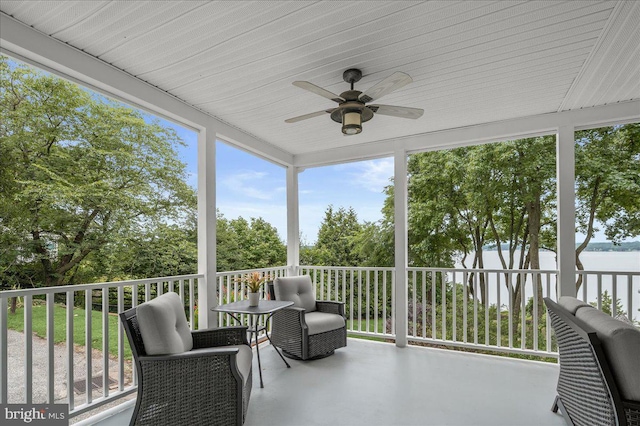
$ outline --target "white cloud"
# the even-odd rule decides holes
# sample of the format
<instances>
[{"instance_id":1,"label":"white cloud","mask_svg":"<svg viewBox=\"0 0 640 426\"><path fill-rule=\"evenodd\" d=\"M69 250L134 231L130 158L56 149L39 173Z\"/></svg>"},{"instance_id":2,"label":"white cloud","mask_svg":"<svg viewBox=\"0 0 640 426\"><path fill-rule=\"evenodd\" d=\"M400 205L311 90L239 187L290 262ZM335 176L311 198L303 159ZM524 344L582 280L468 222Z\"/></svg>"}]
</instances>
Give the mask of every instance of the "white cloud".
<instances>
[{"instance_id":1,"label":"white cloud","mask_svg":"<svg viewBox=\"0 0 640 426\"><path fill-rule=\"evenodd\" d=\"M394 166L393 159L385 158L382 159L353 163L349 174L352 178L354 184L372 192L381 193L383 189L391 183L390 180L394 173Z\"/></svg>"},{"instance_id":2,"label":"white cloud","mask_svg":"<svg viewBox=\"0 0 640 426\"><path fill-rule=\"evenodd\" d=\"M264 184L264 179L269 175L265 172L262 172L247 170L232 174L231 174L223 178L220 183L228 189L237 195L262 200L272 200L274 188L267 190L259 188L260 184Z\"/></svg>"}]
</instances>

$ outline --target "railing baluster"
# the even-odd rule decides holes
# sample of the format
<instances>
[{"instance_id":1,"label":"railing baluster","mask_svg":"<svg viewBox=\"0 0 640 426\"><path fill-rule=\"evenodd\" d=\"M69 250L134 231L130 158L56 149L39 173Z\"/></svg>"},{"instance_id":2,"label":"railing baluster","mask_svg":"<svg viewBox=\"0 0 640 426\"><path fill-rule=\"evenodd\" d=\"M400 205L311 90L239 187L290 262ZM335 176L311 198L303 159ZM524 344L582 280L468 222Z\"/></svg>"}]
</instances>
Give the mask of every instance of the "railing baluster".
<instances>
[{"instance_id":1,"label":"railing baluster","mask_svg":"<svg viewBox=\"0 0 640 426\"><path fill-rule=\"evenodd\" d=\"M431 281L432 303L431 307L432 319L432 338L435 339L437 338L437 327L436 316L437 308L436 285L437 287L435 272L434 270L430 270Z\"/></svg>"},{"instance_id":2,"label":"railing baluster","mask_svg":"<svg viewBox=\"0 0 640 426\"><path fill-rule=\"evenodd\" d=\"M194 279L190 278L188 282L189 300L189 315L190 327L192 331L195 331L194 312L195 312L194 293ZM216 280L219 286L220 280ZM222 292L218 292L219 296L221 296ZM220 301L217 302L220 303Z\"/></svg>"},{"instance_id":3,"label":"railing baluster","mask_svg":"<svg viewBox=\"0 0 640 426\"><path fill-rule=\"evenodd\" d=\"M602 310L602 274L598 272L597 277L597 304L598 310Z\"/></svg>"},{"instance_id":4,"label":"railing baluster","mask_svg":"<svg viewBox=\"0 0 640 426\"><path fill-rule=\"evenodd\" d=\"M342 270L342 296L341 301L346 303L346 280L347 270L346 268Z\"/></svg>"},{"instance_id":5,"label":"railing baluster","mask_svg":"<svg viewBox=\"0 0 640 426\"><path fill-rule=\"evenodd\" d=\"M52 405L55 401L55 368L54 345L55 341L54 324L54 311L55 307L54 302L55 293L46 293L46 325L47 347L47 374L48 378L47 385L47 402Z\"/></svg>"},{"instance_id":6,"label":"railing baluster","mask_svg":"<svg viewBox=\"0 0 640 426\"><path fill-rule=\"evenodd\" d=\"M25 364L24 364L25 403L30 405L32 402L33 388L33 343L32 320L33 320L32 313L32 295L26 295L23 300L24 308L24 338Z\"/></svg>"},{"instance_id":7,"label":"railing baluster","mask_svg":"<svg viewBox=\"0 0 640 426\"><path fill-rule=\"evenodd\" d=\"M354 270L350 270L350 300L349 304L350 318L350 330L354 330L353 326L354 318Z\"/></svg>"},{"instance_id":8,"label":"railing baluster","mask_svg":"<svg viewBox=\"0 0 640 426\"><path fill-rule=\"evenodd\" d=\"M375 269L373 272L375 274L374 277L374 304L373 308L374 312L374 331L377 335L378 333L378 302L379 304L378 295L378 284L379 282L378 273Z\"/></svg>"},{"instance_id":9,"label":"railing baluster","mask_svg":"<svg viewBox=\"0 0 640 426\"><path fill-rule=\"evenodd\" d=\"M92 311L92 290L85 290L85 355L86 359L85 380L86 403L90 404L93 398L92 379L92 317L91 319Z\"/></svg>"},{"instance_id":10,"label":"railing baluster","mask_svg":"<svg viewBox=\"0 0 640 426\"><path fill-rule=\"evenodd\" d=\"M613 273L615 274L612 274L612 300L611 313L613 317L617 317L617 290L618 278L617 280L618 274Z\"/></svg>"},{"instance_id":11,"label":"railing baluster","mask_svg":"<svg viewBox=\"0 0 640 426\"><path fill-rule=\"evenodd\" d=\"M627 316L632 322L633 320L633 302L632 275L628 273L627 278L627 297L628 303Z\"/></svg>"},{"instance_id":12,"label":"railing baluster","mask_svg":"<svg viewBox=\"0 0 640 426\"><path fill-rule=\"evenodd\" d=\"M447 322L447 310L446 312L447 299L446 282L445 278L444 271L440 271L440 274L442 283L441 287L442 295L442 319L441 323L442 327L442 339L447 341L447 328L446 330ZM436 280L437 278L438 271L436 272Z\"/></svg>"},{"instance_id":13,"label":"railing baluster","mask_svg":"<svg viewBox=\"0 0 640 426\"><path fill-rule=\"evenodd\" d=\"M496 305L497 309L496 310L496 346L501 347L502 343L501 314L501 274L496 272L496 300L497 298Z\"/></svg>"},{"instance_id":14,"label":"railing baluster","mask_svg":"<svg viewBox=\"0 0 640 426\"><path fill-rule=\"evenodd\" d=\"M457 341L457 294L456 273L454 270L452 273L452 332L452 341Z\"/></svg>"},{"instance_id":15,"label":"railing baluster","mask_svg":"<svg viewBox=\"0 0 640 426\"><path fill-rule=\"evenodd\" d=\"M466 270L463 273L463 342L467 344L468 336L468 306L467 301L468 303L468 286L467 288L468 280L468 274Z\"/></svg>"},{"instance_id":16,"label":"railing baluster","mask_svg":"<svg viewBox=\"0 0 640 426\"><path fill-rule=\"evenodd\" d=\"M358 270L358 331L362 331L361 327L362 319L362 281L361 270Z\"/></svg>"},{"instance_id":17,"label":"railing baluster","mask_svg":"<svg viewBox=\"0 0 640 426\"><path fill-rule=\"evenodd\" d=\"M110 368L109 361L109 319L109 288L103 288L102 291L102 346L103 356L102 360L103 374L103 396L105 397L109 395L109 372Z\"/></svg>"},{"instance_id":18,"label":"railing baluster","mask_svg":"<svg viewBox=\"0 0 640 426\"><path fill-rule=\"evenodd\" d=\"M67 395L69 407L69 411L75 409L74 398L74 387L73 389L74 381L74 344L73 326L74 316L74 291L66 291L66 319L67 333L66 337L67 351L68 358L67 359Z\"/></svg>"},{"instance_id":19,"label":"railing baluster","mask_svg":"<svg viewBox=\"0 0 640 426\"><path fill-rule=\"evenodd\" d=\"M391 334L395 335L396 337L395 318L395 296L396 282L395 273L392 273L391 276L391 314L390 312L391 318Z\"/></svg>"},{"instance_id":20,"label":"railing baluster","mask_svg":"<svg viewBox=\"0 0 640 426\"><path fill-rule=\"evenodd\" d=\"M483 302L485 314L485 345L490 345L489 336L490 323L489 320L489 301L490 287L488 277L488 272L483 272L485 283L485 298Z\"/></svg>"},{"instance_id":21,"label":"railing baluster","mask_svg":"<svg viewBox=\"0 0 640 426\"><path fill-rule=\"evenodd\" d=\"M526 294L525 296L526 290L526 276L524 272L520 273L521 279L521 310L521 349L524 349L526 345Z\"/></svg>"},{"instance_id":22,"label":"railing baluster","mask_svg":"<svg viewBox=\"0 0 640 426\"><path fill-rule=\"evenodd\" d=\"M383 332L387 334L387 273L388 272L384 271L382 277L383 277L382 290L382 311L383 325L384 329ZM388 332L391 333L391 329Z\"/></svg>"},{"instance_id":23,"label":"railing baluster","mask_svg":"<svg viewBox=\"0 0 640 426\"><path fill-rule=\"evenodd\" d=\"M421 275L422 277L422 337L427 337L427 286L426 271L423 270Z\"/></svg>"},{"instance_id":24,"label":"railing baluster","mask_svg":"<svg viewBox=\"0 0 640 426\"><path fill-rule=\"evenodd\" d=\"M533 296L533 307L532 311L533 319L533 328L532 332L533 338L533 348L536 352L538 349L538 304L539 300L538 295L538 282L541 278L539 272L535 272L535 279L532 275L533 287L534 287Z\"/></svg>"},{"instance_id":25,"label":"railing baluster","mask_svg":"<svg viewBox=\"0 0 640 426\"><path fill-rule=\"evenodd\" d=\"M119 372L118 387L120 391L124 391L124 375L125 371L124 346L124 329L119 323L117 328L118 332L118 358ZM124 290L122 286L119 286L117 290L117 307L119 313L124 311Z\"/></svg>"},{"instance_id":26,"label":"railing baluster","mask_svg":"<svg viewBox=\"0 0 640 426\"><path fill-rule=\"evenodd\" d=\"M512 273L508 272L507 274L508 280L508 287L509 307L508 325L509 329L508 331L509 347L512 348L513 346L513 320L514 298L512 282Z\"/></svg>"},{"instance_id":27,"label":"railing baluster","mask_svg":"<svg viewBox=\"0 0 640 426\"><path fill-rule=\"evenodd\" d=\"M416 311L417 305L417 294L416 275L416 271L414 270L411 275L412 279L411 289L412 289L411 297L412 301L412 319L413 317L412 326L412 336L416 337L417 319Z\"/></svg>"},{"instance_id":28,"label":"railing baluster","mask_svg":"<svg viewBox=\"0 0 640 426\"><path fill-rule=\"evenodd\" d=\"M478 344L478 287L478 273L474 271L473 278L473 283L474 289L473 293L474 301L474 344Z\"/></svg>"},{"instance_id":29,"label":"railing baluster","mask_svg":"<svg viewBox=\"0 0 640 426\"><path fill-rule=\"evenodd\" d=\"M551 351L551 326L549 314L545 307L545 322L546 342L545 349L547 352ZM546 291L546 297L551 298L551 274L547 272Z\"/></svg>"},{"instance_id":30,"label":"railing baluster","mask_svg":"<svg viewBox=\"0 0 640 426\"><path fill-rule=\"evenodd\" d=\"M0 404L8 404L8 306L9 298L0 297Z\"/></svg>"}]
</instances>

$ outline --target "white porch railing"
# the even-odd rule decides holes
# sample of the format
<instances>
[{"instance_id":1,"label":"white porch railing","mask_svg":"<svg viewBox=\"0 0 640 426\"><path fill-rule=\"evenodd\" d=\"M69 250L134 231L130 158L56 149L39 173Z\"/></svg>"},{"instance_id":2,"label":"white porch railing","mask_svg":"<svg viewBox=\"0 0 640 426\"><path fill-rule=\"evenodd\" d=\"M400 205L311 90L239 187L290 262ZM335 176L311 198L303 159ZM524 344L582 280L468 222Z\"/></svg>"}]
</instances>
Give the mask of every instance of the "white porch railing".
<instances>
[{"instance_id":1,"label":"white porch railing","mask_svg":"<svg viewBox=\"0 0 640 426\"><path fill-rule=\"evenodd\" d=\"M116 313L170 291L176 291L181 295L192 329L197 329L198 283L202 274L0 292L0 403L68 403L71 418L136 391L136 381L128 344ZM408 339L413 342L548 357L558 357L546 312L534 308L543 297L557 299L556 288L557 271L504 270L431 268L408 268ZM297 273L310 275L315 284L317 299L344 301L350 335L376 337L386 340L395 340L395 268L300 266ZM640 272L578 271L584 281L577 297L615 315L621 309L636 321L640 320ZM245 288L237 279L243 274L257 272L272 278L287 275L287 267L217 273L215 284L219 304L245 299ZM8 317L12 297L21 298L22 315ZM24 330L16 350L15 333L9 346L9 329ZM228 316L219 314L219 325L235 324ZM44 343L36 342L33 334L37 331L45 337ZM75 334L81 334L81 344L74 343ZM534 283L540 283L540 291L534 291Z\"/></svg>"},{"instance_id":2,"label":"white porch railing","mask_svg":"<svg viewBox=\"0 0 640 426\"><path fill-rule=\"evenodd\" d=\"M336 267L314 266L299 266L300 274L309 274L316 285L316 299L321 300L341 301L345 303L345 313L348 321L347 328L351 335L376 336L395 339L395 282L394 267Z\"/></svg>"},{"instance_id":3,"label":"white porch railing","mask_svg":"<svg viewBox=\"0 0 640 426\"><path fill-rule=\"evenodd\" d=\"M246 285L239 280L244 274L256 272L260 273L262 277L269 281L281 276L286 276L288 268L285 265L280 267L222 272L217 273L216 289L217 295L216 299L218 305L239 301L247 298ZM228 315L221 313L218 316L218 324L221 326L228 326L238 325L236 321ZM268 299L268 291L265 284L262 287L261 299ZM238 316L244 325L248 325L249 319L247 315ZM258 325L263 327L265 319L262 315L258 320Z\"/></svg>"},{"instance_id":4,"label":"white porch railing","mask_svg":"<svg viewBox=\"0 0 640 426\"><path fill-rule=\"evenodd\" d=\"M434 268L408 268L409 324L408 337L411 341L432 343L442 345L530 355L557 357L557 350L551 338L551 331L542 298L547 297L556 300L556 270L509 270Z\"/></svg>"},{"instance_id":5,"label":"white porch railing","mask_svg":"<svg viewBox=\"0 0 640 426\"><path fill-rule=\"evenodd\" d=\"M116 314L169 291L176 291L184 302L188 317L193 329L195 308L197 301L197 280L202 279L202 275L179 276L112 282L5 291L0 292L0 403L69 403L69 418L71 418L136 391L136 378L129 348L124 331ZM10 353L8 347L16 351L15 336L9 346L9 307L13 298L21 299L22 321L12 316L12 328L22 329L22 353ZM38 351L34 352L34 335L36 331L46 339L43 349L38 343ZM77 333L81 335L82 343L76 343L74 337ZM22 363L22 371L14 363Z\"/></svg>"},{"instance_id":6,"label":"white porch railing","mask_svg":"<svg viewBox=\"0 0 640 426\"><path fill-rule=\"evenodd\" d=\"M542 298L547 297L557 301L557 270L526 270L427 268L407 268L408 296L408 340L417 343L423 342L438 345L543 357L558 357L557 351ZM298 273L310 274L316 286L316 297L320 300L344 301L350 335L373 336L395 341L395 289L394 268L301 266ZM638 325L640 318L640 272L576 271L576 278L581 274L584 280L577 297L615 315L619 305ZM613 303L606 295L619 302Z\"/></svg>"}]
</instances>

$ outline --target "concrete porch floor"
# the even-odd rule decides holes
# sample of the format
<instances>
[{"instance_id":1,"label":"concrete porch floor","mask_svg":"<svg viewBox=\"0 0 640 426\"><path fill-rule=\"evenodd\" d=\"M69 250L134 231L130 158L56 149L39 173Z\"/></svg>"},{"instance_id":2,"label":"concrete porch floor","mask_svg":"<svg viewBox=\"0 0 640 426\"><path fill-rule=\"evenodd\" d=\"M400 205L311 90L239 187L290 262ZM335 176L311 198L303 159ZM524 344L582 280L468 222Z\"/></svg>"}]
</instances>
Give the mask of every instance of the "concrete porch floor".
<instances>
[{"instance_id":1,"label":"concrete porch floor","mask_svg":"<svg viewBox=\"0 0 640 426\"><path fill-rule=\"evenodd\" d=\"M291 368L287 368L269 344L260 345L265 388L260 389L258 373L255 369L252 393L245 426L310 426L314 425L381 426L420 425L523 426L564 425L563 417L550 411L555 395L558 366L554 364L418 347L397 348L391 344L349 338L347 347L339 350L332 357L306 362L289 360ZM131 408L95 424L106 426L128 424L132 412ZM258 363L254 358L254 369Z\"/></svg>"}]
</instances>

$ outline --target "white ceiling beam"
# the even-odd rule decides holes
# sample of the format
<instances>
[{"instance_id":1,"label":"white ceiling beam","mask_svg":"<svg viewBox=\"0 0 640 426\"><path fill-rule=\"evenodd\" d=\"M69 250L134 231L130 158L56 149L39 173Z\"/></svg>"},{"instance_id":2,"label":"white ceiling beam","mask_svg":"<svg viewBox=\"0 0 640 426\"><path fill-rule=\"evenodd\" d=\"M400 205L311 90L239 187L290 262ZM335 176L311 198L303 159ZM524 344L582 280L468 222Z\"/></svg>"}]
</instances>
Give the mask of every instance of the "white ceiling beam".
<instances>
[{"instance_id":1,"label":"white ceiling beam","mask_svg":"<svg viewBox=\"0 0 640 426\"><path fill-rule=\"evenodd\" d=\"M98 59L21 23L5 14L0 12L0 52L85 86L93 90L197 131L205 127L216 128L219 138L278 164L291 165L294 156L278 148L199 110L179 99L133 76Z\"/></svg>"},{"instance_id":2,"label":"white ceiling beam","mask_svg":"<svg viewBox=\"0 0 640 426\"><path fill-rule=\"evenodd\" d=\"M578 130L640 121L640 99L608 105L569 111L557 112L445 130L357 145L317 152L295 155L294 160L295 167L311 167L394 156L394 147L400 146L408 152L414 152L453 148L457 147L550 134L555 134L560 127L571 126Z\"/></svg>"}]
</instances>

